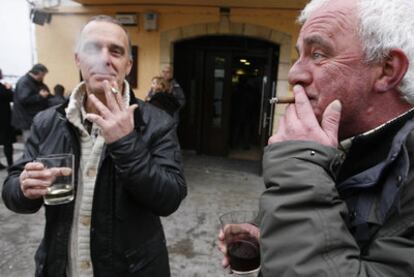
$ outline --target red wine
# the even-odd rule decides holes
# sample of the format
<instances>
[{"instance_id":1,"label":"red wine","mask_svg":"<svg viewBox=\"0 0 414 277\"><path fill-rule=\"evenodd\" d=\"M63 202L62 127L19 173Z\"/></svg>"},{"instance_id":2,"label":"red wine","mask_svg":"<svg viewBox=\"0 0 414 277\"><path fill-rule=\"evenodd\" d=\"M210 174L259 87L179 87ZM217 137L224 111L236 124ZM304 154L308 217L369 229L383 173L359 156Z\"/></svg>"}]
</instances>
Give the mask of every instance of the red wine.
<instances>
[{"instance_id":1,"label":"red wine","mask_svg":"<svg viewBox=\"0 0 414 277\"><path fill-rule=\"evenodd\" d=\"M234 241L228 245L228 254L230 258L230 266L232 270L243 272L251 271L257 269L260 265L260 253L259 244L257 240L253 239L244 239L242 240Z\"/></svg>"}]
</instances>

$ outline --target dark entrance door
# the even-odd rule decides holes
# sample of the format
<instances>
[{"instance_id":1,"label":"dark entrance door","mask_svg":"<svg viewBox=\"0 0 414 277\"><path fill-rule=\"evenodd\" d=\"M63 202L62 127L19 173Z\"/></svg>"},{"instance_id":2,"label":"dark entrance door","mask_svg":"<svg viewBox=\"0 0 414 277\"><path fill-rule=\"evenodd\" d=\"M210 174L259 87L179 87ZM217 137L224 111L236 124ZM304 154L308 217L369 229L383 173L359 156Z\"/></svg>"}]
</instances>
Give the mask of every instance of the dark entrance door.
<instances>
[{"instance_id":1,"label":"dark entrance door","mask_svg":"<svg viewBox=\"0 0 414 277\"><path fill-rule=\"evenodd\" d=\"M203 123L201 152L213 155L226 156L228 155L228 142L230 130L229 128L230 96L229 92L231 88L231 57L230 53L222 52L210 51L206 53L205 59L204 78L205 82L204 87L205 88L203 108Z\"/></svg>"},{"instance_id":2,"label":"dark entrance door","mask_svg":"<svg viewBox=\"0 0 414 277\"><path fill-rule=\"evenodd\" d=\"M271 132L271 120L273 116L273 111L267 101L275 94L279 46L261 40L239 37L215 36L209 36L176 43L174 49L174 57L175 77L183 88L187 99L187 104L181 112L178 132L182 148L194 150L200 154L216 155L243 159L260 160L263 148Z\"/></svg>"}]
</instances>

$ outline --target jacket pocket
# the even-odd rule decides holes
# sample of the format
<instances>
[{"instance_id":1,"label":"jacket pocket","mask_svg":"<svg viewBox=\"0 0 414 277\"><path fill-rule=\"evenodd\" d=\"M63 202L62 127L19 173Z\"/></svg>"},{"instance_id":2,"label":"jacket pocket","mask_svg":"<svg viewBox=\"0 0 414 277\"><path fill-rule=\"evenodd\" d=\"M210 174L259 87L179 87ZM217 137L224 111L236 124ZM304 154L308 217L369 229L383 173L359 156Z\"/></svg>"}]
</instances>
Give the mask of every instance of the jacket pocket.
<instances>
[{"instance_id":1,"label":"jacket pocket","mask_svg":"<svg viewBox=\"0 0 414 277\"><path fill-rule=\"evenodd\" d=\"M128 271L131 273L135 273L142 270L151 264L158 256L163 255L168 255L166 249L166 244L165 239L162 232L160 232L150 240L137 248L125 251L125 256L127 260L128 264Z\"/></svg>"}]
</instances>

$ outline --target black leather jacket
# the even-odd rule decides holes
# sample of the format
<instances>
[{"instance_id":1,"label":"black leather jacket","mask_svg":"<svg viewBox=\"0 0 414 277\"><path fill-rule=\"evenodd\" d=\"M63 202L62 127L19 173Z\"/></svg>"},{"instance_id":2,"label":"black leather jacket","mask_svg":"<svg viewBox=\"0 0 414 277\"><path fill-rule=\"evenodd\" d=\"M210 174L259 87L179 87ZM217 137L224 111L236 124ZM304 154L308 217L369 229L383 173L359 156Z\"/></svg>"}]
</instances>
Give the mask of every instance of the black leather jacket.
<instances>
[{"instance_id":1,"label":"black leather jacket","mask_svg":"<svg viewBox=\"0 0 414 277\"><path fill-rule=\"evenodd\" d=\"M174 125L170 117L157 108L132 98L131 103L138 103L139 107L135 112L135 130L123 138L104 147L99 167L94 194L91 224L91 256L95 276L138 276L159 277L170 276L167 251L162 227L159 216L166 216L174 212L186 195L186 186L182 170L181 154L177 140ZM51 108L36 116L31 129L31 136L26 145L23 156L11 169L3 187L2 197L8 208L19 213L34 213L44 205L42 199L32 200L25 198L20 188L19 176L25 164L40 155L56 153L74 153L76 157L76 167L79 168L80 147L77 129L67 121L64 111L65 105ZM44 237L36 254L36 276L65 276L68 257L68 242L73 219L74 201L68 204L53 206L45 206L46 222Z\"/></svg>"},{"instance_id":2,"label":"black leather jacket","mask_svg":"<svg viewBox=\"0 0 414 277\"><path fill-rule=\"evenodd\" d=\"M48 106L48 100L39 95L39 91L43 89L49 91L49 89L43 82L35 80L28 72L18 80L15 91L13 96L14 100L13 110L12 117L12 125L17 129L25 130L29 130L33 119L36 114L41 111L46 109Z\"/></svg>"}]
</instances>

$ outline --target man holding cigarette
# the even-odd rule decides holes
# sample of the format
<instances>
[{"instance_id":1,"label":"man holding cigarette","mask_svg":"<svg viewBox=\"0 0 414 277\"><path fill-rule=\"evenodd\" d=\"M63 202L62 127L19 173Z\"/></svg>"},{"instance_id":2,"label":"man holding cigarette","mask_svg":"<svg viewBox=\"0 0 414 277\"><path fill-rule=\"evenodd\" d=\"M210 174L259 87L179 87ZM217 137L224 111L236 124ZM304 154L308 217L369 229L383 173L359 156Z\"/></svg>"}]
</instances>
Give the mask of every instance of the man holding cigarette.
<instances>
[{"instance_id":1,"label":"man holding cigarette","mask_svg":"<svg viewBox=\"0 0 414 277\"><path fill-rule=\"evenodd\" d=\"M302 26L297 43L298 59L289 72L289 80L293 87L295 103L289 104L276 132L270 139L264 155L263 166L266 189L260 200L260 219L257 227L252 225L244 232L260 233L261 259L261 275L265 277L344 276L348 277L365 276L414 276L414 128L414 27L414 2L406 0L313 0L305 7L299 18ZM221 249L226 255L225 238L233 233L220 233ZM224 266L228 265L228 256L224 256Z\"/></svg>"},{"instance_id":2,"label":"man holding cigarette","mask_svg":"<svg viewBox=\"0 0 414 277\"><path fill-rule=\"evenodd\" d=\"M22 158L12 167L3 187L2 197L8 209L21 213L35 213L43 206L43 198L53 181L61 172L52 171L39 162L32 162L36 157L50 154L71 153L75 155L75 179L76 191L75 200L67 204L46 207L46 226L43 240L36 254L36 276L73 277L97 276L110 277L118 276L163 277L170 276L167 250L160 216L167 216L175 211L186 194L186 187L182 169L180 151L175 132L174 123L169 116L129 94L130 88L124 77L131 71L131 47L126 31L119 22L108 16L98 16L91 19L81 31L75 54L76 63L82 74L84 81L75 88L68 103L50 108L36 117Z\"/></svg>"}]
</instances>

